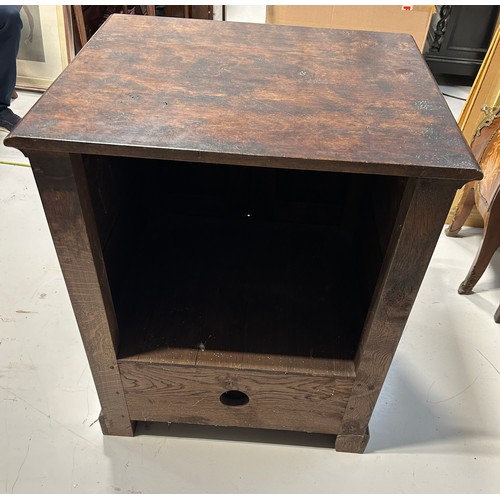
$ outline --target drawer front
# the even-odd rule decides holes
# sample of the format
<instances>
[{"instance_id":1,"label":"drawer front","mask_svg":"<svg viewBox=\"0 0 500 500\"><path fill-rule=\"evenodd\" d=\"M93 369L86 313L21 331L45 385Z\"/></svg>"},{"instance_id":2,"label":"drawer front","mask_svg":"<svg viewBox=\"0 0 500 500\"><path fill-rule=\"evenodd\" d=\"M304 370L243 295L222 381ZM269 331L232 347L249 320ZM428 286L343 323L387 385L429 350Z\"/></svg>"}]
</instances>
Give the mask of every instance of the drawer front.
<instances>
[{"instance_id":1,"label":"drawer front","mask_svg":"<svg viewBox=\"0 0 500 500\"><path fill-rule=\"evenodd\" d=\"M324 376L262 372L247 370L233 370L214 368L177 366L124 361L119 363L130 419L141 421L173 422L289 430L335 434L339 432L344 412L353 384L353 379Z\"/></svg>"}]
</instances>

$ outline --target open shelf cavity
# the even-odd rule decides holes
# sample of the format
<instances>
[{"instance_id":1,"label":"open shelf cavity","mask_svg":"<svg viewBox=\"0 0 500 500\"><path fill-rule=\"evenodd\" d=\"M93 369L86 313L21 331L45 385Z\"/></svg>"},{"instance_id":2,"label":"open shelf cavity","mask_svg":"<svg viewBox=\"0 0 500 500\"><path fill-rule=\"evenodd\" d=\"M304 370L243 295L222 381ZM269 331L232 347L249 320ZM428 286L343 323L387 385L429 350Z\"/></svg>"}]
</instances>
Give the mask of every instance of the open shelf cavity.
<instances>
[{"instance_id":1,"label":"open shelf cavity","mask_svg":"<svg viewBox=\"0 0 500 500\"><path fill-rule=\"evenodd\" d=\"M374 210L372 191L379 181L390 182L385 178L347 174L172 162L162 162L89 156L86 160L86 167L119 328L119 363L136 362L304 373L327 373L354 377L354 360L387 243L377 225L377 213L394 213L388 208ZM382 215L386 223L393 223L393 217Z\"/></svg>"}]
</instances>

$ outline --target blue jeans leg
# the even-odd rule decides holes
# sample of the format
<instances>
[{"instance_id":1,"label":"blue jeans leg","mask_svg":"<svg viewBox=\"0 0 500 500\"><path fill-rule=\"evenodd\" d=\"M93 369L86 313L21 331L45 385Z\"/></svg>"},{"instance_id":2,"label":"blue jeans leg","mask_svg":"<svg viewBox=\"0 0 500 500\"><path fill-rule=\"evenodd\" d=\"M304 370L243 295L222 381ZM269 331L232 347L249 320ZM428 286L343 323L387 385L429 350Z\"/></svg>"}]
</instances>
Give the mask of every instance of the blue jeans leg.
<instances>
[{"instance_id":1,"label":"blue jeans leg","mask_svg":"<svg viewBox=\"0 0 500 500\"><path fill-rule=\"evenodd\" d=\"M6 108L10 105L11 97L16 81L16 59L19 47L22 25L22 23L18 6L8 6L0 5L0 101L0 111Z\"/></svg>"}]
</instances>

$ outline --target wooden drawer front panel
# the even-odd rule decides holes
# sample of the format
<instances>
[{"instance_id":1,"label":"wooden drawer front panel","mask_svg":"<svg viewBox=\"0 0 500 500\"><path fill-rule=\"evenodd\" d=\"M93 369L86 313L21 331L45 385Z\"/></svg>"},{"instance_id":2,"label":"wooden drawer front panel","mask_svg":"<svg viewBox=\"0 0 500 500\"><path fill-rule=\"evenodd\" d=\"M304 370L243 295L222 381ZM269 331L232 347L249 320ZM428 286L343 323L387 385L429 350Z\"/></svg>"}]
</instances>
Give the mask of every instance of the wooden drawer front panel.
<instances>
[{"instance_id":1,"label":"wooden drawer front panel","mask_svg":"<svg viewBox=\"0 0 500 500\"><path fill-rule=\"evenodd\" d=\"M247 370L236 371L232 370L147 364L135 362L120 362L119 366L123 381L130 419L142 421L164 421L216 425L276 429L283 429L334 434L339 432L343 414L352 389L353 379L306 375L266 373ZM249 397L249 402L241 406L229 406L221 402L220 396L227 391L240 391Z\"/></svg>"}]
</instances>

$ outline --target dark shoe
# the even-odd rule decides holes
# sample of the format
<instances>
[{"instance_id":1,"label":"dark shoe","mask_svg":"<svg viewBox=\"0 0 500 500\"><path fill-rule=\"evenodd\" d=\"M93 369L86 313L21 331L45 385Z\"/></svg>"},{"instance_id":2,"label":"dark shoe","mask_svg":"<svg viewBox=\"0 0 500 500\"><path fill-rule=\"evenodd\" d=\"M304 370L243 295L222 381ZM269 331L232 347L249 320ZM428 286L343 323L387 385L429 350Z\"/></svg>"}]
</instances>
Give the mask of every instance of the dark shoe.
<instances>
[{"instance_id":1,"label":"dark shoe","mask_svg":"<svg viewBox=\"0 0 500 500\"><path fill-rule=\"evenodd\" d=\"M22 118L11 111L10 107L0 111L0 130L5 130L3 131L11 132L17 124Z\"/></svg>"},{"instance_id":2,"label":"dark shoe","mask_svg":"<svg viewBox=\"0 0 500 500\"><path fill-rule=\"evenodd\" d=\"M14 100L18 98L18 94L16 90L14 89L11 96L11 99Z\"/></svg>"}]
</instances>

